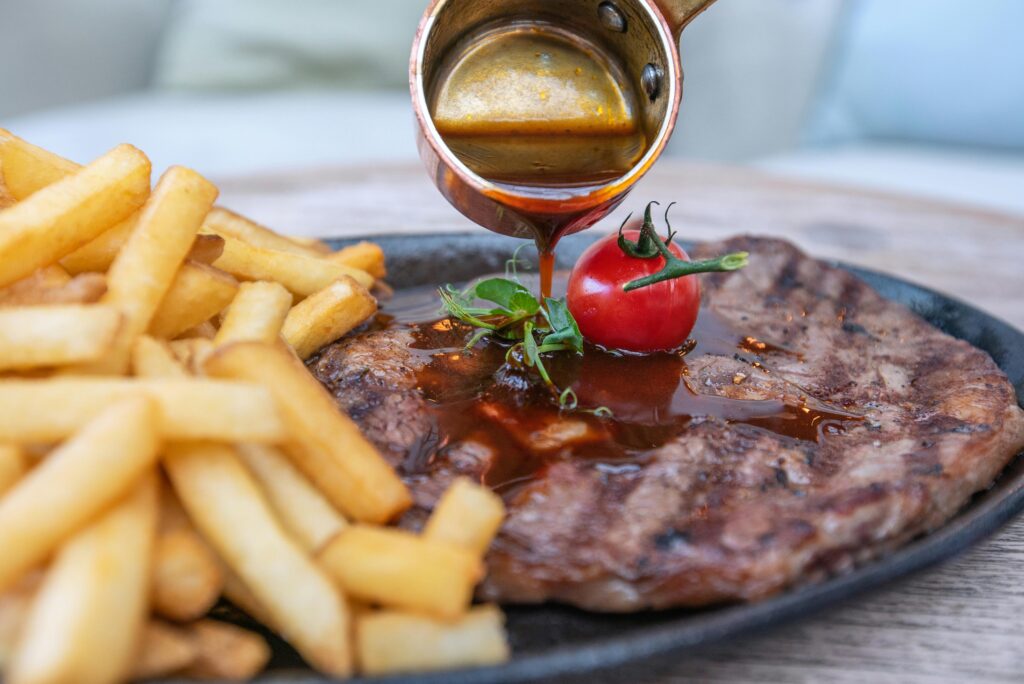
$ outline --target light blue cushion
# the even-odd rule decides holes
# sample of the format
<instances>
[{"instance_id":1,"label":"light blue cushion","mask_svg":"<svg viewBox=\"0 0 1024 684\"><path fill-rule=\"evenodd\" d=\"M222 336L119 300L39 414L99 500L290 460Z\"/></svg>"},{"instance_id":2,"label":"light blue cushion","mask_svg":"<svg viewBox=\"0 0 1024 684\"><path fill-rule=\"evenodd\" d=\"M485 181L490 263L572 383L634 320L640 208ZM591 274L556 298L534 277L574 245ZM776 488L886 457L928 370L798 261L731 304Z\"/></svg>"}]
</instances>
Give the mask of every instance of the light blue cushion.
<instances>
[{"instance_id":1,"label":"light blue cushion","mask_svg":"<svg viewBox=\"0 0 1024 684\"><path fill-rule=\"evenodd\" d=\"M898 140L1024 150L1024 0L852 0L831 67L805 137L812 144L865 140Z\"/></svg>"},{"instance_id":2,"label":"light blue cushion","mask_svg":"<svg viewBox=\"0 0 1024 684\"><path fill-rule=\"evenodd\" d=\"M181 90L232 91L255 91L273 89L303 89L346 88L407 90L409 54L417 26L427 4L426 0L195 0L178 0L160 51L155 78L157 87Z\"/></svg>"}]
</instances>

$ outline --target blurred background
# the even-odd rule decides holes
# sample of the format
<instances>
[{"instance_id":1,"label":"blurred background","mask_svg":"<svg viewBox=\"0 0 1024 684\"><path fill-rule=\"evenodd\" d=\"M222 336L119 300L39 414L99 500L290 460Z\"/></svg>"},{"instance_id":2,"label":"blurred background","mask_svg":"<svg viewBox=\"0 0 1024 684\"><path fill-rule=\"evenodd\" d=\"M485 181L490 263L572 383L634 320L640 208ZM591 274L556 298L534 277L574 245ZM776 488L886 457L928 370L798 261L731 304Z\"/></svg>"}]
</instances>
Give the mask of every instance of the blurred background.
<instances>
[{"instance_id":1,"label":"blurred background","mask_svg":"<svg viewBox=\"0 0 1024 684\"><path fill-rule=\"evenodd\" d=\"M158 168L174 162L192 166L216 180L265 171L416 160L405 64L423 0L0 0L0 125L33 142L82 162L126 140L146 150ZM791 177L824 180L948 199L1024 216L1024 0L722 0L688 29L682 43L686 83L681 123L668 154L675 157L747 164Z\"/></svg>"}]
</instances>

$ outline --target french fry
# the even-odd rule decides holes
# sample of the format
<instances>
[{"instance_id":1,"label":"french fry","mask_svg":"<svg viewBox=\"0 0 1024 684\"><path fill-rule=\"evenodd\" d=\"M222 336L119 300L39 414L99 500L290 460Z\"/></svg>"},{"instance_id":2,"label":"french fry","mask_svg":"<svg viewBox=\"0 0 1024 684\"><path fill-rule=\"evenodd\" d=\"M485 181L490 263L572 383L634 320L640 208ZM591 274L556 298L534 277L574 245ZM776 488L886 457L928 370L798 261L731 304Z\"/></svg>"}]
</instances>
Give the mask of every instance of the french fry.
<instances>
[{"instance_id":1,"label":"french fry","mask_svg":"<svg viewBox=\"0 0 1024 684\"><path fill-rule=\"evenodd\" d=\"M151 474L117 505L68 541L58 553L32 605L7 678L11 684L38 684L53 682L114 683L123 679L131 669L142 628L145 623L150 560L156 523L155 478Z\"/></svg>"},{"instance_id":2,"label":"french fry","mask_svg":"<svg viewBox=\"0 0 1024 684\"><path fill-rule=\"evenodd\" d=\"M319 561L346 593L358 599L379 603L385 606L425 613L447 619L455 619L469 607L475 585L483 577L483 567L479 558L469 551L447 544L432 541L403 530L355 524L344 528L318 555Z\"/></svg>"},{"instance_id":3,"label":"french fry","mask_svg":"<svg viewBox=\"0 0 1024 684\"><path fill-rule=\"evenodd\" d=\"M214 346L220 346L235 342L249 341L273 344L280 336L282 326L292 304L292 296L287 289L276 283L268 282L248 282L241 285L235 298L227 310L214 341Z\"/></svg>"},{"instance_id":4,"label":"french fry","mask_svg":"<svg viewBox=\"0 0 1024 684\"><path fill-rule=\"evenodd\" d=\"M361 671L372 676L410 672L451 669L501 664L509 659L509 650L504 629L504 616L496 605L477 606L455 621L438 621L427 616L391 611L370 612L357 619L356 648Z\"/></svg>"},{"instance_id":5,"label":"french fry","mask_svg":"<svg viewBox=\"0 0 1024 684\"><path fill-rule=\"evenodd\" d=\"M328 258L339 263L367 272L376 279L380 279L386 277L385 256L381 247L373 242L362 241L358 243L348 246L330 254Z\"/></svg>"},{"instance_id":6,"label":"french fry","mask_svg":"<svg viewBox=\"0 0 1024 684\"><path fill-rule=\"evenodd\" d=\"M88 272L104 272L108 270L120 251L124 247L135 228L138 220L138 211L136 213L62 259L60 264L72 274ZM223 248L223 240L217 235L197 235L188 253L188 259L201 263L210 264L220 256Z\"/></svg>"},{"instance_id":7,"label":"french fry","mask_svg":"<svg viewBox=\"0 0 1024 684\"><path fill-rule=\"evenodd\" d=\"M268 645L259 635L231 624L213 620L201 620L190 626L190 632L197 649L197 656L194 662L182 671L186 677L204 679L231 680L249 680L263 670L269 660L271 653Z\"/></svg>"},{"instance_id":8,"label":"french fry","mask_svg":"<svg viewBox=\"0 0 1024 684\"><path fill-rule=\"evenodd\" d=\"M195 238L198 229L217 196L217 189L196 172L180 167L172 167L164 174L141 212L135 229L111 266L107 276L108 290L102 302L118 309L124 316L124 322L113 348L101 361L77 368L81 373L123 374L129 366L133 341L148 328L162 300L169 289Z\"/></svg>"},{"instance_id":9,"label":"french fry","mask_svg":"<svg viewBox=\"0 0 1024 684\"><path fill-rule=\"evenodd\" d=\"M159 533L186 529L195 531L192 524L173 491L169 482L162 478L159 489Z\"/></svg>"},{"instance_id":10,"label":"french fry","mask_svg":"<svg viewBox=\"0 0 1024 684\"><path fill-rule=\"evenodd\" d=\"M159 621L149 621L143 628L136 654L129 675L131 680L150 679L170 676L181 671L196 661L199 655L199 648L192 634L185 630Z\"/></svg>"},{"instance_id":11,"label":"french fry","mask_svg":"<svg viewBox=\"0 0 1024 684\"><path fill-rule=\"evenodd\" d=\"M166 438L181 440L211 440L271 443L280 443L286 438L286 431L273 398L266 389L255 384L195 379L141 380L63 377L43 380L8 380L0 382L0 441L24 444L58 442L82 428L112 403L126 399L150 397L156 404L158 434Z\"/></svg>"},{"instance_id":12,"label":"french fry","mask_svg":"<svg viewBox=\"0 0 1024 684\"><path fill-rule=\"evenodd\" d=\"M43 306L0 309L0 370L15 369L26 369L86 362L97 359L110 349L121 322L121 315L115 308L95 305L65 305L61 306Z\"/></svg>"},{"instance_id":13,"label":"french fry","mask_svg":"<svg viewBox=\"0 0 1024 684\"><path fill-rule=\"evenodd\" d=\"M237 280L220 270L203 263L186 261L179 270L149 325L149 334L170 340L207 321L227 307L235 297L239 286Z\"/></svg>"},{"instance_id":14,"label":"french fry","mask_svg":"<svg viewBox=\"0 0 1024 684\"><path fill-rule=\"evenodd\" d=\"M121 145L75 173L40 190L15 205L0 212L0 286L7 285L27 276L37 269L52 263L83 245L136 210L149 194L150 162L142 153L129 145Z\"/></svg>"},{"instance_id":15,"label":"french fry","mask_svg":"<svg viewBox=\"0 0 1024 684\"><path fill-rule=\"evenodd\" d=\"M351 655L348 640L348 616L343 597L322 572L281 527L252 477L229 447L207 443L169 445L163 462L176 491L190 517L220 556L266 609L283 634L312 665L323 672L343 676L351 672Z\"/></svg>"},{"instance_id":16,"label":"french fry","mask_svg":"<svg viewBox=\"0 0 1024 684\"><path fill-rule=\"evenodd\" d=\"M26 287L34 287L46 289L59 287L64 285L71 281L71 275L67 270L56 264L52 264L39 269L29 276L12 284L5 289L5 291Z\"/></svg>"},{"instance_id":17,"label":"french fry","mask_svg":"<svg viewBox=\"0 0 1024 684\"><path fill-rule=\"evenodd\" d=\"M213 605L224 590L227 571L214 552L195 529L168 483L160 488L160 522L154 556L153 607L159 613L170 619L181 622L193 620L203 616Z\"/></svg>"},{"instance_id":18,"label":"french fry","mask_svg":"<svg viewBox=\"0 0 1024 684\"><path fill-rule=\"evenodd\" d=\"M152 599L153 609L163 617L180 622L195 620L205 615L216 602L222 591L224 579L220 565L209 549L194 530L186 528L163 531L158 535L155 549L153 566Z\"/></svg>"},{"instance_id":19,"label":"french fry","mask_svg":"<svg viewBox=\"0 0 1024 684\"><path fill-rule=\"evenodd\" d=\"M206 340L212 343L218 329L210 319L188 330L179 337L186 339L195 338Z\"/></svg>"},{"instance_id":20,"label":"french fry","mask_svg":"<svg viewBox=\"0 0 1024 684\"><path fill-rule=\"evenodd\" d=\"M0 670L6 671L10 665L19 637L33 601L42 582L44 573L41 569L27 573L12 587L0 595Z\"/></svg>"},{"instance_id":21,"label":"french fry","mask_svg":"<svg viewBox=\"0 0 1024 684\"><path fill-rule=\"evenodd\" d=\"M168 345L175 358L193 374L200 374L205 360L214 350L214 340L203 337L191 337L172 341Z\"/></svg>"},{"instance_id":22,"label":"french fry","mask_svg":"<svg viewBox=\"0 0 1024 684\"><path fill-rule=\"evenodd\" d=\"M24 200L35 192L56 182L76 172L82 167L77 164L27 142L21 139L4 129L0 129L0 165L3 169L4 181L8 189L17 201Z\"/></svg>"},{"instance_id":23,"label":"french fry","mask_svg":"<svg viewBox=\"0 0 1024 684\"><path fill-rule=\"evenodd\" d=\"M301 297L309 296L344 276L349 276L365 287L370 287L375 279L366 272L320 257L313 257L295 253L256 247L235 238L227 237L222 255L213 265L243 280L268 281L278 282L293 293Z\"/></svg>"},{"instance_id":24,"label":"french fry","mask_svg":"<svg viewBox=\"0 0 1024 684\"><path fill-rule=\"evenodd\" d=\"M376 299L364 288L349 277L335 282L297 304L288 312L282 331L285 340L300 358L305 360L323 346L338 339L371 317L377 310Z\"/></svg>"},{"instance_id":25,"label":"french fry","mask_svg":"<svg viewBox=\"0 0 1024 684\"><path fill-rule=\"evenodd\" d=\"M119 402L105 409L101 403L99 415L70 440L54 451L11 489L0 502L0 588L7 588L25 571L42 560L61 542L88 523L100 512L115 501L155 462L157 447L157 410L150 401L141 398Z\"/></svg>"},{"instance_id":26,"label":"french fry","mask_svg":"<svg viewBox=\"0 0 1024 684\"><path fill-rule=\"evenodd\" d=\"M195 262L210 265L221 256L225 242L221 237L216 235L198 234L195 239L189 251L187 258Z\"/></svg>"},{"instance_id":27,"label":"french fry","mask_svg":"<svg viewBox=\"0 0 1024 684\"><path fill-rule=\"evenodd\" d=\"M166 677L179 672L197 660L199 649L195 639L191 633L185 629L174 627L159 621L151 620L143 626L129 676L133 680ZM8 668L19 637L43 576L41 571L26 576L16 587L0 596L0 669Z\"/></svg>"},{"instance_id":28,"label":"french fry","mask_svg":"<svg viewBox=\"0 0 1024 684\"><path fill-rule=\"evenodd\" d=\"M274 617L261 605L256 597L246 586L239 577L228 569L225 574L224 596L238 608L249 616L275 632L280 633L280 628L275 626Z\"/></svg>"},{"instance_id":29,"label":"french fry","mask_svg":"<svg viewBox=\"0 0 1024 684\"><path fill-rule=\"evenodd\" d=\"M160 489L160 521L154 554L152 600L154 610L166 618L180 622L191 621L203 616L216 602L223 590L226 571L212 550L195 529L169 485Z\"/></svg>"},{"instance_id":30,"label":"french fry","mask_svg":"<svg viewBox=\"0 0 1024 684\"><path fill-rule=\"evenodd\" d=\"M501 498L488 489L465 478L459 478L444 492L429 518L423 531L423 536L433 541L448 543L469 550L481 558L486 552L505 517L505 508Z\"/></svg>"},{"instance_id":31,"label":"french fry","mask_svg":"<svg viewBox=\"0 0 1024 684\"><path fill-rule=\"evenodd\" d=\"M177 360L171 345L176 343L165 343L145 335L139 337L134 346L132 354L132 365L134 374L142 378L159 379L185 379L189 377L187 367Z\"/></svg>"},{"instance_id":32,"label":"french fry","mask_svg":"<svg viewBox=\"0 0 1024 684\"><path fill-rule=\"evenodd\" d=\"M0 290L0 307L32 306L70 304L89 304L98 302L106 292L106 279L104 275L96 273L81 274L61 281L52 275L52 269L61 270L59 266L51 266L36 272L32 275Z\"/></svg>"},{"instance_id":33,"label":"french fry","mask_svg":"<svg viewBox=\"0 0 1024 684\"><path fill-rule=\"evenodd\" d=\"M236 343L214 352L203 366L211 377L242 379L263 384L273 393L282 418L288 427L289 439L284 448L288 456L340 511L355 520L382 523L392 519L409 507L412 501L408 490L377 450L361 433L357 425L337 408L330 395L309 373L301 362L282 348L253 343Z\"/></svg>"},{"instance_id":34,"label":"french fry","mask_svg":"<svg viewBox=\"0 0 1024 684\"><path fill-rule=\"evenodd\" d=\"M344 677L352 671L352 659L348 638L349 618L344 598L323 572L284 531L253 478L230 447L208 443L168 445L163 463L178 497L190 518L232 572L255 598L253 603L263 607L269 615L268 623L280 631L308 662L321 671ZM169 356L148 352L144 363L137 364L136 371L151 376L176 377L186 371ZM141 356L137 345L136 361Z\"/></svg>"},{"instance_id":35,"label":"french fry","mask_svg":"<svg viewBox=\"0 0 1024 684\"><path fill-rule=\"evenodd\" d=\"M30 459L23 449L16 445L0 444L0 497L14 486L30 469Z\"/></svg>"},{"instance_id":36,"label":"french fry","mask_svg":"<svg viewBox=\"0 0 1024 684\"><path fill-rule=\"evenodd\" d=\"M299 239L284 236L242 216L221 207L216 207L208 215L202 228L203 232L240 240L254 247L287 252L313 257L323 256L323 250L315 245L305 244Z\"/></svg>"},{"instance_id":37,"label":"french fry","mask_svg":"<svg viewBox=\"0 0 1024 684\"><path fill-rule=\"evenodd\" d=\"M63 287L71 280L70 274L58 265L54 264L39 269L28 276L6 287L0 289L0 306L15 306L32 305L32 299L41 297L43 293Z\"/></svg>"},{"instance_id":38,"label":"french fry","mask_svg":"<svg viewBox=\"0 0 1024 684\"><path fill-rule=\"evenodd\" d=\"M285 527L308 552L315 553L346 525L346 521L284 454L272 447L253 444L241 444L236 447L240 457L259 483L270 504Z\"/></svg>"},{"instance_id":39,"label":"french fry","mask_svg":"<svg viewBox=\"0 0 1024 684\"><path fill-rule=\"evenodd\" d=\"M317 253L325 255L330 254L332 251L329 245L320 239L306 236L288 236L290 240Z\"/></svg>"},{"instance_id":40,"label":"french fry","mask_svg":"<svg viewBox=\"0 0 1024 684\"><path fill-rule=\"evenodd\" d=\"M138 211L128 217L61 259L61 266L74 275L91 272L98 273L106 272L135 229L139 218Z\"/></svg>"},{"instance_id":41,"label":"french fry","mask_svg":"<svg viewBox=\"0 0 1024 684\"><path fill-rule=\"evenodd\" d=\"M10 191L5 182L3 174L2 162L0 162L0 210L5 209L17 203L17 200Z\"/></svg>"}]
</instances>

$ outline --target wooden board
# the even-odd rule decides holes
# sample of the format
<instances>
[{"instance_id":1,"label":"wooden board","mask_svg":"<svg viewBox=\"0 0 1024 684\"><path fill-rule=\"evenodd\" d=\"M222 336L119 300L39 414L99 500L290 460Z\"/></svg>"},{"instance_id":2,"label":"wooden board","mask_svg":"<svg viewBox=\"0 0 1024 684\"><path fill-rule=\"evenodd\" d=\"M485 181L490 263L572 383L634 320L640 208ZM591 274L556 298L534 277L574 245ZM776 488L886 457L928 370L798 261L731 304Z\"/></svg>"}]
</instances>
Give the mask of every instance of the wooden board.
<instances>
[{"instance_id":1,"label":"wooden board","mask_svg":"<svg viewBox=\"0 0 1024 684\"><path fill-rule=\"evenodd\" d=\"M954 561L815 618L713 648L705 654L655 669L638 668L626 674L587 676L587 682L680 683L694 681L765 682L924 682L1023 681L1024 671L1024 520L1017 520L988 541ZM956 296L1024 329L1024 218L899 196L783 180L742 168L663 162L641 184L618 213L596 229L614 229L628 211L641 211L647 200L677 201L672 224L686 239L716 239L741 232L786 237L814 255L885 271ZM302 235L335 236L478 230L446 203L418 165L383 166L323 169L220 181L223 204L285 232Z\"/></svg>"}]
</instances>

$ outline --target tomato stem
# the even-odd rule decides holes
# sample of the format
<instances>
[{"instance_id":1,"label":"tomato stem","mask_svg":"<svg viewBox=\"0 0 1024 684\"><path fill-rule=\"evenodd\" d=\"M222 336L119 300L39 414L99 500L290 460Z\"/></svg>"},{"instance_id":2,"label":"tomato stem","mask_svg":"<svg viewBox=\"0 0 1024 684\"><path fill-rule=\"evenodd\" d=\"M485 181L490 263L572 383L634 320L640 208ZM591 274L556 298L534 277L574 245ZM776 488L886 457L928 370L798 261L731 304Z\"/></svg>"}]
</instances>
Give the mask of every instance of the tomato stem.
<instances>
[{"instance_id":1,"label":"tomato stem","mask_svg":"<svg viewBox=\"0 0 1024 684\"><path fill-rule=\"evenodd\" d=\"M661 282L693 274L713 272L725 272L737 270L747 265L749 255L745 252L738 252L711 259L691 262L680 259L670 254L666 258L666 265L662 270L654 274L629 282L622 288L626 291L631 291L643 288Z\"/></svg>"},{"instance_id":2,"label":"tomato stem","mask_svg":"<svg viewBox=\"0 0 1024 684\"><path fill-rule=\"evenodd\" d=\"M658 256L661 251L660 246L662 242L658 236L651 215L651 207L660 204L653 200L647 205L639 237L636 242L628 240L623 234L624 228L633 214L628 215L620 226L618 238L618 245L622 251L630 257L642 259L650 259ZM668 207L665 214L665 218L669 231L668 236L665 243L670 244L674 236L668 221L668 213L675 203L673 201Z\"/></svg>"}]
</instances>

